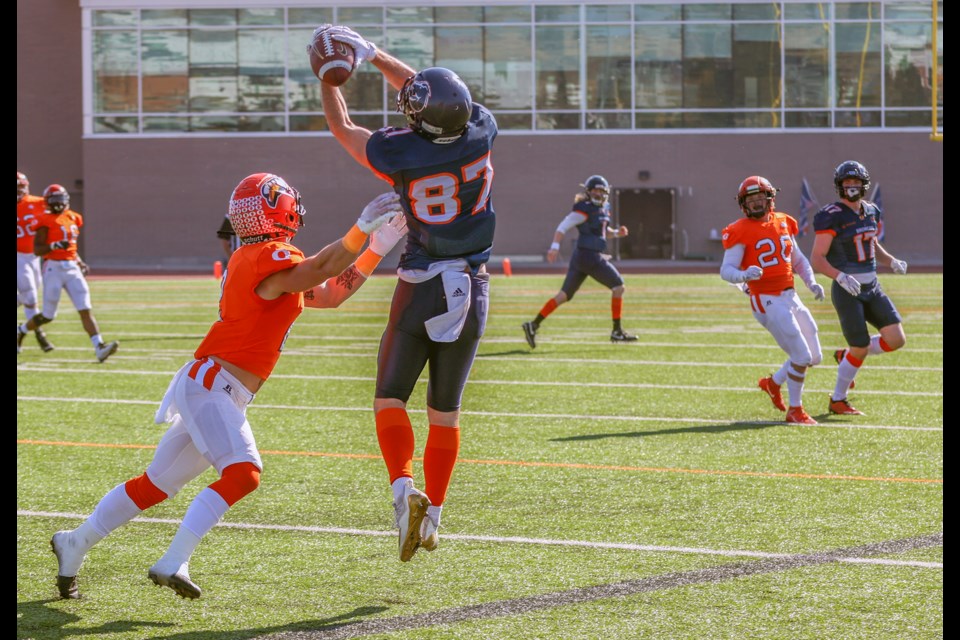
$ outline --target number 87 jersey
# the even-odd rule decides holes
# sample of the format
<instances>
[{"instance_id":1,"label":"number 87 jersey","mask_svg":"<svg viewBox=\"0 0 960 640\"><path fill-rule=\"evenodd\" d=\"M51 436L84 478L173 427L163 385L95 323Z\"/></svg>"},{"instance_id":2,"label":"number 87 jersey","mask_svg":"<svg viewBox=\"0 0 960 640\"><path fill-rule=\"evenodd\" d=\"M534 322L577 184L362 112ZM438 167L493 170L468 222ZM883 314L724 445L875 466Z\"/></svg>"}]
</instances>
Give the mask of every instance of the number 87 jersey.
<instances>
[{"instance_id":1,"label":"number 87 jersey","mask_svg":"<svg viewBox=\"0 0 960 640\"><path fill-rule=\"evenodd\" d=\"M367 160L378 176L390 183L399 195L408 220L408 239L400 264L400 268L425 269L433 262L463 257L475 268L489 260L494 235L495 217L491 196L494 171L491 160L492 145L497 133L497 124L492 114L481 105L473 103L473 109L464 134L450 142L433 142L407 126L403 128L385 127L373 133L366 145Z\"/></svg>"},{"instance_id":2,"label":"number 87 jersey","mask_svg":"<svg viewBox=\"0 0 960 640\"><path fill-rule=\"evenodd\" d=\"M763 274L760 279L749 282L750 292L754 294L778 294L787 289L794 287L794 274L792 264L792 256L794 248L794 238L798 231L798 224L794 218L784 213L773 211L765 219L741 218L729 225L723 230L722 239L724 249L728 249L740 243L745 247L743 259L739 268L743 270L755 264L763 269Z\"/></svg>"}]
</instances>

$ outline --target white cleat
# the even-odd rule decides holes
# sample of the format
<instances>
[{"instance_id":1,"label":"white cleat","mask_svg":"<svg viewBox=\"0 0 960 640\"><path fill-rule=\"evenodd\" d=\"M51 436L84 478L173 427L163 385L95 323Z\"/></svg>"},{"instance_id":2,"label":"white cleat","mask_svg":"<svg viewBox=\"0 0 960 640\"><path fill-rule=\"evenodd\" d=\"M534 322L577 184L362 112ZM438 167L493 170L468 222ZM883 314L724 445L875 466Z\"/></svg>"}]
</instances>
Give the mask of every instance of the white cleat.
<instances>
[{"instance_id":1,"label":"white cleat","mask_svg":"<svg viewBox=\"0 0 960 640\"><path fill-rule=\"evenodd\" d=\"M160 567L159 563L152 567L148 572L148 576L156 585L161 586L168 587L183 598L197 599L201 596L201 588L191 580L188 571L188 563L184 563L174 571L170 571Z\"/></svg>"},{"instance_id":2,"label":"white cleat","mask_svg":"<svg viewBox=\"0 0 960 640\"><path fill-rule=\"evenodd\" d=\"M394 504L396 519L396 525L399 530L399 553L401 562L408 562L421 544L421 524L426 515L427 509L430 504L428 496L411 485L407 486L401 499Z\"/></svg>"},{"instance_id":3,"label":"white cleat","mask_svg":"<svg viewBox=\"0 0 960 640\"><path fill-rule=\"evenodd\" d=\"M107 358L118 350L119 344L116 340L105 344L101 343L98 347L95 348L95 353L99 362L104 362Z\"/></svg>"},{"instance_id":4,"label":"white cleat","mask_svg":"<svg viewBox=\"0 0 960 640\"><path fill-rule=\"evenodd\" d=\"M421 547L427 551L433 551L437 549L439 543L438 532L438 525L428 513L422 522L420 531L421 541Z\"/></svg>"},{"instance_id":5,"label":"white cleat","mask_svg":"<svg viewBox=\"0 0 960 640\"><path fill-rule=\"evenodd\" d=\"M80 599L77 580L77 574L86 554L79 550L71 535L72 531L59 531L53 535L50 542L51 548L58 561L58 568L57 583L60 599Z\"/></svg>"}]
</instances>

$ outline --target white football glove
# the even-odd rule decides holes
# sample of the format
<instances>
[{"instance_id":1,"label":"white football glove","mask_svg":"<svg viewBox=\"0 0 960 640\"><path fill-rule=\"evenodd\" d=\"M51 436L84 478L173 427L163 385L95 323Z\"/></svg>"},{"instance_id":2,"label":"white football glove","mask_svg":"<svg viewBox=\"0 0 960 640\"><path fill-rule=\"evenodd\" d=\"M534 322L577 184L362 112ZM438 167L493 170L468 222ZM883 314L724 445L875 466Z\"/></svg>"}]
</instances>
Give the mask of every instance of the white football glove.
<instances>
[{"instance_id":1,"label":"white football glove","mask_svg":"<svg viewBox=\"0 0 960 640\"><path fill-rule=\"evenodd\" d=\"M381 256L386 256L407 233L407 224L405 216L402 213L393 217L388 223L384 224L370 236L369 247L376 254Z\"/></svg>"},{"instance_id":2,"label":"white football glove","mask_svg":"<svg viewBox=\"0 0 960 640\"><path fill-rule=\"evenodd\" d=\"M388 192L380 195L365 206L356 223L361 232L370 235L395 216L402 213L399 197L395 192Z\"/></svg>"},{"instance_id":3,"label":"white football glove","mask_svg":"<svg viewBox=\"0 0 960 640\"><path fill-rule=\"evenodd\" d=\"M310 42L307 43L305 47L308 54L314 46L314 44L318 36L323 32L331 28L333 26L330 24L322 24L317 27L314 30L311 37Z\"/></svg>"},{"instance_id":4,"label":"white football glove","mask_svg":"<svg viewBox=\"0 0 960 640\"><path fill-rule=\"evenodd\" d=\"M69 240L59 240L61 241L54 242L49 244L50 250L61 250L69 248Z\"/></svg>"},{"instance_id":5,"label":"white football glove","mask_svg":"<svg viewBox=\"0 0 960 640\"><path fill-rule=\"evenodd\" d=\"M354 49L355 55L355 68L361 64L364 60L373 60L376 56L378 51L376 45L362 37L359 33L350 28L345 26L338 25L330 28L329 33L332 39L349 45Z\"/></svg>"},{"instance_id":6,"label":"white football glove","mask_svg":"<svg viewBox=\"0 0 960 640\"><path fill-rule=\"evenodd\" d=\"M744 280L747 281L756 280L762 277L763 273L763 269L756 265L750 265L744 272Z\"/></svg>"},{"instance_id":7,"label":"white football glove","mask_svg":"<svg viewBox=\"0 0 960 640\"><path fill-rule=\"evenodd\" d=\"M891 263L891 268L893 273L902 275L906 274L908 266L907 262L894 258Z\"/></svg>"},{"instance_id":8,"label":"white football glove","mask_svg":"<svg viewBox=\"0 0 960 640\"><path fill-rule=\"evenodd\" d=\"M824 300L825 296L824 288L818 283L814 282L814 283L807 285L809 289L813 295L816 301L820 301Z\"/></svg>"},{"instance_id":9,"label":"white football glove","mask_svg":"<svg viewBox=\"0 0 960 640\"><path fill-rule=\"evenodd\" d=\"M839 272L835 280L839 285L851 295L856 297L860 294L861 288L861 284L852 276L843 272Z\"/></svg>"}]
</instances>

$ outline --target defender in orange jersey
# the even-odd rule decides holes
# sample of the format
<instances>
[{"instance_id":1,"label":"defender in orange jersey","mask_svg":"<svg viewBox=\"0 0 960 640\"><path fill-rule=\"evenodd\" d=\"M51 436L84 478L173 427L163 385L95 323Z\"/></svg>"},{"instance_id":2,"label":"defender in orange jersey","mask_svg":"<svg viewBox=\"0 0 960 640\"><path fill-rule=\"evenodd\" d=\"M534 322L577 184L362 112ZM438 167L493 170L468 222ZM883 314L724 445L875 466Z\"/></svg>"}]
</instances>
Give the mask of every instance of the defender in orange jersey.
<instances>
[{"instance_id":1,"label":"defender in orange jersey","mask_svg":"<svg viewBox=\"0 0 960 640\"><path fill-rule=\"evenodd\" d=\"M37 314L38 294L41 276L40 267L40 259L34 252L34 238L39 218L43 215L45 206L43 198L29 194L29 181L26 175L18 171L17 176L17 300L18 306L23 305L27 322ZM42 329L38 327L34 331L39 344L44 353L51 351L55 348L48 340ZM22 340L18 331L18 354L21 350Z\"/></svg>"},{"instance_id":2,"label":"defender in orange jersey","mask_svg":"<svg viewBox=\"0 0 960 640\"><path fill-rule=\"evenodd\" d=\"M799 229L796 220L787 214L775 211L775 197L778 190L763 176L750 176L742 182L736 198L744 216L723 229L722 240L725 250L720 275L726 281L740 286L750 297L753 314L757 321L771 333L780 347L788 354L788 358L777 372L759 380L758 385L770 398L776 408L786 412L786 423L816 425L816 421L805 412L802 406L802 395L806 369L819 363L822 357L817 325L809 311L800 300L794 288L794 274L799 275L818 302L824 298L824 288L817 283L811 266L797 245L795 237ZM790 404L789 409L784 405L780 390L783 382L787 382Z\"/></svg>"},{"instance_id":3,"label":"defender in orange jersey","mask_svg":"<svg viewBox=\"0 0 960 640\"><path fill-rule=\"evenodd\" d=\"M258 487L262 463L245 410L273 369L295 320L305 306L336 307L353 293L407 231L396 194L383 194L367 205L354 227L343 237L309 258L289 242L304 222L299 193L278 176L260 172L241 181L230 198L229 217L243 244L233 254L224 275L218 318L195 353L195 359L184 365L172 380L156 414L157 423L170 423L145 473L113 488L99 503L90 517L75 530L55 532L50 544L58 560L58 587L61 598L79 598L76 577L87 551L110 532L152 506L177 493L187 483L213 465L220 478L199 493L191 503L166 553L147 573L153 583L173 589L181 597L198 598L202 590L189 578L188 561L203 536L222 519L228 508ZM369 248L351 264L371 232Z\"/></svg>"},{"instance_id":4,"label":"defender in orange jersey","mask_svg":"<svg viewBox=\"0 0 960 640\"><path fill-rule=\"evenodd\" d=\"M62 291L66 290L93 345L95 357L102 362L115 352L119 346L117 341L104 343L96 320L93 315L89 287L85 277L89 270L77 251L77 243L83 222L81 214L70 209L69 193L62 185L54 184L47 187L43 195L45 211L38 224L34 241L34 254L43 258L42 270L44 287L42 312L34 316L26 323L18 327L18 348L28 332L54 320L56 316Z\"/></svg>"}]
</instances>

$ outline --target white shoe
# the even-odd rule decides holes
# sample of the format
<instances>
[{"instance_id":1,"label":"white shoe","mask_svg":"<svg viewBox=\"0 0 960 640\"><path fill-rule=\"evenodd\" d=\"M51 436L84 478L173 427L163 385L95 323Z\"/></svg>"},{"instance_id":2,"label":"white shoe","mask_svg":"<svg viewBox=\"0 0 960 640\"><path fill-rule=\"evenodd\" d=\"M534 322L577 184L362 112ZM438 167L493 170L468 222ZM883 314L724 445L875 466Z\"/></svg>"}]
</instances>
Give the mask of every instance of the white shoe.
<instances>
[{"instance_id":1,"label":"white shoe","mask_svg":"<svg viewBox=\"0 0 960 640\"><path fill-rule=\"evenodd\" d=\"M76 576L84 559L85 552L79 550L71 535L72 531L59 531L54 534L50 542L52 551L56 555L58 562L58 568L57 585L61 599L76 599L80 598Z\"/></svg>"},{"instance_id":2,"label":"white shoe","mask_svg":"<svg viewBox=\"0 0 960 640\"><path fill-rule=\"evenodd\" d=\"M408 562L421 544L420 528L430 502L427 496L410 484L406 488L401 499L394 503L396 522L399 532L399 554L401 562Z\"/></svg>"},{"instance_id":3,"label":"white shoe","mask_svg":"<svg viewBox=\"0 0 960 640\"><path fill-rule=\"evenodd\" d=\"M185 562L173 571L161 567L159 562L148 571L148 577L157 585L171 588L176 593L183 598L197 599L201 596L201 588L191 580L188 571L188 563Z\"/></svg>"},{"instance_id":4,"label":"white shoe","mask_svg":"<svg viewBox=\"0 0 960 640\"><path fill-rule=\"evenodd\" d=\"M98 347L95 348L95 353L99 362L103 362L111 355L117 351L119 344L116 340L105 344L101 343Z\"/></svg>"},{"instance_id":5,"label":"white shoe","mask_svg":"<svg viewBox=\"0 0 960 640\"><path fill-rule=\"evenodd\" d=\"M421 547L427 551L433 551L437 548L439 543L438 532L438 524L428 513L422 522L420 531L421 541Z\"/></svg>"}]
</instances>

